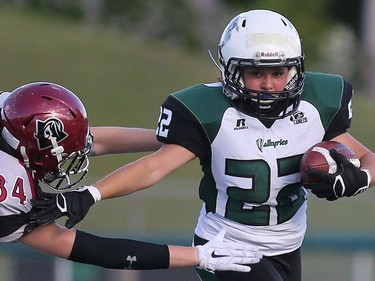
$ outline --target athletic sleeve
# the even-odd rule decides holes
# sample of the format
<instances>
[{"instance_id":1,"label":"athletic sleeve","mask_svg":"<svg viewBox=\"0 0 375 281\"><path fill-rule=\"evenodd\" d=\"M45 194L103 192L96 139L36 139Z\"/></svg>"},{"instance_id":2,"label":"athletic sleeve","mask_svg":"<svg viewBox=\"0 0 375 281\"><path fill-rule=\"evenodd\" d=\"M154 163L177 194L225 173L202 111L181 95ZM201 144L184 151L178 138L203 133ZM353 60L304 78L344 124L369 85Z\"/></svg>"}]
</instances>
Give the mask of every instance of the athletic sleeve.
<instances>
[{"instance_id":1,"label":"athletic sleeve","mask_svg":"<svg viewBox=\"0 0 375 281\"><path fill-rule=\"evenodd\" d=\"M325 140L329 140L341 134L346 132L351 126L352 116L352 104L353 90L351 84L345 80L344 81L343 93L341 103L341 107L329 126L323 139Z\"/></svg>"},{"instance_id":2,"label":"athletic sleeve","mask_svg":"<svg viewBox=\"0 0 375 281\"><path fill-rule=\"evenodd\" d=\"M77 262L99 266L111 269L129 269L138 270L161 269L165 269L169 267L169 250L167 245L162 245L126 239L106 238L93 235L77 230L76 237L71 254L68 259Z\"/></svg>"},{"instance_id":3,"label":"athletic sleeve","mask_svg":"<svg viewBox=\"0 0 375 281\"><path fill-rule=\"evenodd\" d=\"M161 108L161 112L158 124L157 135L157 139L161 142L169 144L177 144L182 146L192 152L198 157L203 158L206 156L207 151L210 151L208 140L201 125L197 119L189 109L185 107L182 103L170 95L162 105Z\"/></svg>"}]
</instances>

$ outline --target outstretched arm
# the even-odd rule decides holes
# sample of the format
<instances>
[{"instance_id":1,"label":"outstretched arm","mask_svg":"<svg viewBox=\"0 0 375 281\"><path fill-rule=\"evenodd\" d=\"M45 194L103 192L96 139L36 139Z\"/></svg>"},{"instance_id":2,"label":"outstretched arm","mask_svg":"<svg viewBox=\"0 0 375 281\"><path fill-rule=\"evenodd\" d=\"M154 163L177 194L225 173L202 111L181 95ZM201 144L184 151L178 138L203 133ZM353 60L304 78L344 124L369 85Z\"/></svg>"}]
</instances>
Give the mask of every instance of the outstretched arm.
<instances>
[{"instance_id":1,"label":"outstretched arm","mask_svg":"<svg viewBox=\"0 0 375 281\"><path fill-rule=\"evenodd\" d=\"M160 269L173 267L197 266L203 269L216 270L233 270L246 272L250 270L249 264L260 262L261 255L256 247L247 244L233 243L224 243L225 230L221 231L216 238L202 246L192 247L174 246L170 246L125 239L100 237L76 230L64 228L56 224L50 224L38 228L23 236L19 241L27 246L48 254L77 262L89 264L115 269L137 269L141 270L152 269ZM216 251L217 257L211 254Z\"/></svg>"},{"instance_id":2,"label":"outstretched arm","mask_svg":"<svg viewBox=\"0 0 375 281\"><path fill-rule=\"evenodd\" d=\"M99 191L101 195L101 199L105 199L118 197L132 193L149 187L155 184L175 170L197 157L192 152L181 146L173 144L165 144L156 152L139 159L118 169L97 182L93 184Z\"/></svg>"},{"instance_id":3,"label":"outstretched arm","mask_svg":"<svg viewBox=\"0 0 375 281\"><path fill-rule=\"evenodd\" d=\"M186 163L195 158L193 153L181 146L173 144L165 144L156 152L124 166L115 171L93 185L64 193L44 193L39 190L39 197L31 200L34 207L33 214L30 215L34 225L44 225L54 221L63 215L69 217L65 224L66 227L71 228L85 217L91 206L99 200L123 196L151 186L158 182L163 178Z\"/></svg>"},{"instance_id":4,"label":"outstretched arm","mask_svg":"<svg viewBox=\"0 0 375 281\"><path fill-rule=\"evenodd\" d=\"M46 193L38 191L39 196L31 201L34 207L33 214L30 215L34 225L44 225L54 221L58 218L65 215L69 217L65 225L66 227L71 228L83 219L93 204L99 200L123 196L152 186L170 173L191 160L195 158L194 154L181 146L172 144L165 144L156 152L124 166L115 171L93 185L81 188L73 191L62 193Z\"/></svg>"},{"instance_id":5,"label":"outstretched arm","mask_svg":"<svg viewBox=\"0 0 375 281\"><path fill-rule=\"evenodd\" d=\"M156 140L155 130L141 128L119 127L93 127L89 129L93 135L94 139L93 145L92 149L90 153L91 156L98 156L108 154L126 153L143 152L155 151L159 149L162 143Z\"/></svg>"}]
</instances>

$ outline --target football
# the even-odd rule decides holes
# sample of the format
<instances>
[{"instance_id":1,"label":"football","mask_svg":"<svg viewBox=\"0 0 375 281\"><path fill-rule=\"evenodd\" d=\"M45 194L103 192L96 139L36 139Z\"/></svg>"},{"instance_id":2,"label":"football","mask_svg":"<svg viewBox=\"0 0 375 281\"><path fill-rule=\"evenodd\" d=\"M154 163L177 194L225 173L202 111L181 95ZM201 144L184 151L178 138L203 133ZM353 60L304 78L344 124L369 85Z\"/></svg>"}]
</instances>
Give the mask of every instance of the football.
<instances>
[{"instance_id":1,"label":"football","mask_svg":"<svg viewBox=\"0 0 375 281\"><path fill-rule=\"evenodd\" d=\"M327 173L336 173L340 167L338 167L334 159L330 155L329 150L334 149L341 154L342 154L353 164L358 167L360 167L360 161L352 149L341 143L332 141L323 141L314 145L306 151L301 160L300 165L300 170L303 183L319 183L319 180L313 177L306 172L310 169L315 169Z\"/></svg>"}]
</instances>

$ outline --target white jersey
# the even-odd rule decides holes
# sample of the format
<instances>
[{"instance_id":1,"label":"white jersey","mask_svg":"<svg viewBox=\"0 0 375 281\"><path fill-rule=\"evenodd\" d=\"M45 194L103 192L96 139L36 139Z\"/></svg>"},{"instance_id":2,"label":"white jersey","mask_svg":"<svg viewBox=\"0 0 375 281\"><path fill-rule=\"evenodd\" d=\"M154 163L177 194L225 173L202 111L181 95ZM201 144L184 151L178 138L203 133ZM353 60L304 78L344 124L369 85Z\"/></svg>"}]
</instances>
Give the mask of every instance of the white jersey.
<instances>
[{"instance_id":1,"label":"white jersey","mask_svg":"<svg viewBox=\"0 0 375 281\"><path fill-rule=\"evenodd\" d=\"M175 143L183 146L196 154L199 158L204 174L199 187L199 194L204 203L198 221L195 234L204 239L211 240L221 228L227 227L227 240L246 242L257 245L265 256L272 256L291 252L301 246L306 230L307 191L302 187L299 166L302 155L314 144L324 139L330 139L344 132L350 126L351 114L350 108L351 86L339 76L316 73L307 73L301 102L297 112L288 117L266 125L255 118L238 111L223 95L221 84L198 85L173 94L163 103L157 131L158 139L165 143Z\"/></svg>"},{"instance_id":2,"label":"white jersey","mask_svg":"<svg viewBox=\"0 0 375 281\"><path fill-rule=\"evenodd\" d=\"M207 212L204 204L195 233L200 237L209 240L224 226L228 229L227 239L246 241L259 246L264 255L270 254L277 255L292 251L301 246L306 229L306 193L303 189L299 189L300 193L289 193L285 199L280 196L282 189L289 185L293 188L293 184L300 181L300 174L298 170L283 175L283 164L288 165L295 155L302 155L311 145L309 144L319 142L324 134L323 125L319 122L309 122L293 125L289 118L277 120L271 128L267 128L255 118L244 114L230 107L224 114L222 123L216 137L211 145L212 151L212 174L215 179L217 191L215 213ZM295 201L299 211L283 218L283 209L279 210L281 202L277 200L286 200ZM311 105L303 101L300 107L303 112L316 111ZM241 198L241 200L231 203L231 197ZM237 120L241 120L241 125L237 126ZM233 220L224 219L231 217L233 211ZM315 134L305 134L309 130ZM240 214L237 209L243 209Z\"/></svg>"},{"instance_id":3,"label":"white jersey","mask_svg":"<svg viewBox=\"0 0 375 281\"><path fill-rule=\"evenodd\" d=\"M16 158L1 150L0 151L0 243L5 243L14 242L21 237L28 222L27 214L32 208L30 200L35 197L35 189L33 180L31 176L20 161ZM0 108L1 108L5 99L9 96L10 92L4 92L0 94ZM0 142L0 148L5 146Z\"/></svg>"},{"instance_id":4,"label":"white jersey","mask_svg":"<svg viewBox=\"0 0 375 281\"><path fill-rule=\"evenodd\" d=\"M28 222L27 214L32 208L30 200L35 197L35 187L31 176L27 171L19 160L0 150L0 227L0 243L14 242L21 237Z\"/></svg>"}]
</instances>

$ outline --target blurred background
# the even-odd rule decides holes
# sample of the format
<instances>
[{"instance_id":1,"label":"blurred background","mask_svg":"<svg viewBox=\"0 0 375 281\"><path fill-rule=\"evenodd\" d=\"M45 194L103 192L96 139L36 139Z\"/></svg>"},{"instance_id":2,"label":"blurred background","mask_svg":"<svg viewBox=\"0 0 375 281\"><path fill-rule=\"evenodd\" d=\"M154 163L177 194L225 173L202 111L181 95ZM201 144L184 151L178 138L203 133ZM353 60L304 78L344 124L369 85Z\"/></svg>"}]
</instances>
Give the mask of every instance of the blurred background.
<instances>
[{"instance_id":1,"label":"blurred background","mask_svg":"<svg viewBox=\"0 0 375 281\"><path fill-rule=\"evenodd\" d=\"M218 71L207 55L207 49L215 53L222 30L234 15L250 9L271 9L288 17L295 25L303 41L307 70L341 74L354 84L355 94L353 127L350 132L371 149L375 150L375 135L372 121L375 102L375 80L373 76L375 72L375 0L343 1L339 0L289 1L265 0L156 0L152 1L122 0L0 0L0 89L8 92L23 84L36 81L49 81L61 84L75 92L86 105L91 126L117 125L121 126L155 128L160 106L169 93L197 83L217 81ZM93 207L84 221L77 225L78 229L112 237L125 237L161 243L190 245L200 206L197 189L201 174L198 161L193 161L154 187L123 198L100 202ZM375 280L374 268L375 226L372 221L375 216L375 191L369 191L354 198L330 202L310 196L308 213L309 227L303 249L303 280L357 280L366 281ZM94 281L98 280L115 281L119 280L150 281L157 280L198 281L193 268L136 272L132 271L109 270L52 258L16 244L0 246L0 265L1 279L8 281L34 280L41 281ZM144 156L138 154L103 156L92 159L90 172L84 183L91 183L124 164Z\"/></svg>"}]
</instances>

